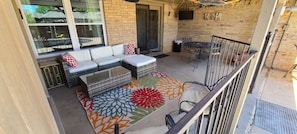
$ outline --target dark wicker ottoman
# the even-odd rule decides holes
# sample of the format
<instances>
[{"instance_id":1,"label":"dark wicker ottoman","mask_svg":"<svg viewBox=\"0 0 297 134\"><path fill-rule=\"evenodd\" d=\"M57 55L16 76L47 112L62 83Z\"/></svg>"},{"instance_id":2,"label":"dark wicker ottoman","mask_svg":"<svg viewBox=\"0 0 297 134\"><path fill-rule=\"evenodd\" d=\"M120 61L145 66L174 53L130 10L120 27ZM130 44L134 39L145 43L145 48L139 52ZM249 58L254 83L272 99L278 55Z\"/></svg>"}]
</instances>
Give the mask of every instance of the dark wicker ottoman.
<instances>
[{"instance_id":1,"label":"dark wicker ottoman","mask_svg":"<svg viewBox=\"0 0 297 134\"><path fill-rule=\"evenodd\" d=\"M119 67L115 67L108 69L80 76L79 77L82 87L84 91L87 95L88 97L92 97L94 96L110 90L127 84L131 82L131 71L121 66L117 66Z\"/></svg>"},{"instance_id":2,"label":"dark wicker ottoman","mask_svg":"<svg viewBox=\"0 0 297 134\"><path fill-rule=\"evenodd\" d=\"M157 66L156 61L157 60L153 57L147 56L141 54L136 56L126 58L122 60L122 66L130 70L131 70L132 76L136 78L137 79L155 71L156 71Z\"/></svg>"}]
</instances>

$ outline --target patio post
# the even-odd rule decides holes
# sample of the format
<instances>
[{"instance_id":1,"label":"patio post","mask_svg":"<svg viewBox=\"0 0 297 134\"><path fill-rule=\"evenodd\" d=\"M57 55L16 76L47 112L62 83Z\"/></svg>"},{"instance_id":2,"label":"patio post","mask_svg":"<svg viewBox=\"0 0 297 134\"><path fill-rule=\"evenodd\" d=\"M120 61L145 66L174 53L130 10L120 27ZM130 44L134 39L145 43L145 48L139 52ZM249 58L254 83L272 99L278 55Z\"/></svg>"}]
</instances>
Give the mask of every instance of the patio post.
<instances>
[{"instance_id":1,"label":"patio post","mask_svg":"<svg viewBox=\"0 0 297 134\"><path fill-rule=\"evenodd\" d=\"M261 51L262 51L266 35L267 35L272 20L276 5L278 1L279 0L263 0L261 10L259 15L258 20L253 37L251 43L251 50L255 50L259 53L256 53L254 58L251 62L246 79L244 85L242 92L239 99L238 105L235 112L234 117L231 124L230 125L230 133L234 133L244 104L251 83L254 75L258 75L255 73L257 65L260 60Z\"/></svg>"}]
</instances>

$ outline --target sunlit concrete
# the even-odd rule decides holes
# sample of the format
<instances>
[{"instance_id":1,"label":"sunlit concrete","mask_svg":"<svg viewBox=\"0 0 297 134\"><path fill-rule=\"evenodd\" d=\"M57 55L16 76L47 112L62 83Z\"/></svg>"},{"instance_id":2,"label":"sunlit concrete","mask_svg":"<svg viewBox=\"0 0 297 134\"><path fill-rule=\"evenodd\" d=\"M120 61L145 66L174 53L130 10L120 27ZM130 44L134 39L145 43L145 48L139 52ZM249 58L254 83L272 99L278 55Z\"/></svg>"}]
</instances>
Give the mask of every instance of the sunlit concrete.
<instances>
[{"instance_id":1,"label":"sunlit concrete","mask_svg":"<svg viewBox=\"0 0 297 134\"><path fill-rule=\"evenodd\" d=\"M239 126L235 133L238 134L246 133L253 134L270 134L271 132L265 130L254 125L253 122L255 112L256 103L256 99L258 99L270 102L279 105L296 110L297 109L296 102L297 95L296 94L297 83L296 78L297 71L295 70L294 70L285 77L284 76L287 72L282 71L278 70L268 69L270 68L264 68L261 73L261 74L258 79L254 90L253 93L248 95L245 104L246 110L245 108L241 114L241 115L238 126ZM250 124L245 125L244 121L245 122L249 122ZM249 118L248 115L252 115Z\"/></svg>"}]
</instances>

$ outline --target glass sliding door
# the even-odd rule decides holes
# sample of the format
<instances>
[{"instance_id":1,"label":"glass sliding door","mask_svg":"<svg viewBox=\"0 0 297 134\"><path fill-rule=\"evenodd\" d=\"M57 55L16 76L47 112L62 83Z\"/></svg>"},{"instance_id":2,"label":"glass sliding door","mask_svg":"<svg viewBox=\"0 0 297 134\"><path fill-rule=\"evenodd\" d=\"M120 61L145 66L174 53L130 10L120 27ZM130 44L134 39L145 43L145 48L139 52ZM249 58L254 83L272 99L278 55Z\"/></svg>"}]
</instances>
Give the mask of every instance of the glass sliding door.
<instances>
[{"instance_id":1,"label":"glass sliding door","mask_svg":"<svg viewBox=\"0 0 297 134\"><path fill-rule=\"evenodd\" d=\"M138 47L140 48L141 52L142 53L146 53L144 54L154 51L161 51L160 45L161 43L161 34L162 36L161 27L161 16L162 6L158 5L148 4L149 5L143 4L137 4L136 7L136 15L137 27L137 31Z\"/></svg>"},{"instance_id":2,"label":"glass sliding door","mask_svg":"<svg viewBox=\"0 0 297 134\"><path fill-rule=\"evenodd\" d=\"M151 52L152 51L158 50L158 45L159 47L158 42L159 44L158 39L159 41L158 36L158 30L159 26L158 28L159 23L158 25L159 20L158 13L159 15L158 10L150 10L149 13L149 31L148 46Z\"/></svg>"},{"instance_id":3,"label":"glass sliding door","mask_svg":"<svg viewBox=\"0 0 297 134\"><path fill-rule=\"evenodd\" d=\"M141 5L137 4L136 7L136 12L137 30L137 38L138 48L140 48L141 53L147 53L149 52L148 43L149 34L148 33L149 25L148 19L149 21L149 6L147 5Z\"/></svg>"}]
</instances>

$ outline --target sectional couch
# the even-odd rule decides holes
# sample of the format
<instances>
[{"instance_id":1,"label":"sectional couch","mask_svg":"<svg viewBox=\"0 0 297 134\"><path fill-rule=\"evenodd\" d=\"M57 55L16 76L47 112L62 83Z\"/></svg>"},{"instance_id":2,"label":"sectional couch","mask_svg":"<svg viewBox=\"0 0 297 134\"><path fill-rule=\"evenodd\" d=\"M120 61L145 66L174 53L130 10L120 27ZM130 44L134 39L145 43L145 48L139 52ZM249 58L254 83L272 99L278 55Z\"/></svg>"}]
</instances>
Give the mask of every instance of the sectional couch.
<instances>
[{"instance_id":1,"label":"sectional couch","mask_svg":"<svg viewBox=\"0 0 297 134\"><path fill-rule=\"evenodd\" d=\"M61 65L64 71L66 79L66 83L69 88L73 87L79 84L79 76L100 70L101 70L121 65L122 60L128 57L132 57L137 55L135 54L125 54L124 45L128 45L128 43L123 43L125 44L121 44L110 46L100 47L87 50L83 50L67 52L69 54L74 58L77 63L75 67L69 65L66 61L59 57Z\"/></svg>"}]
</instances>

